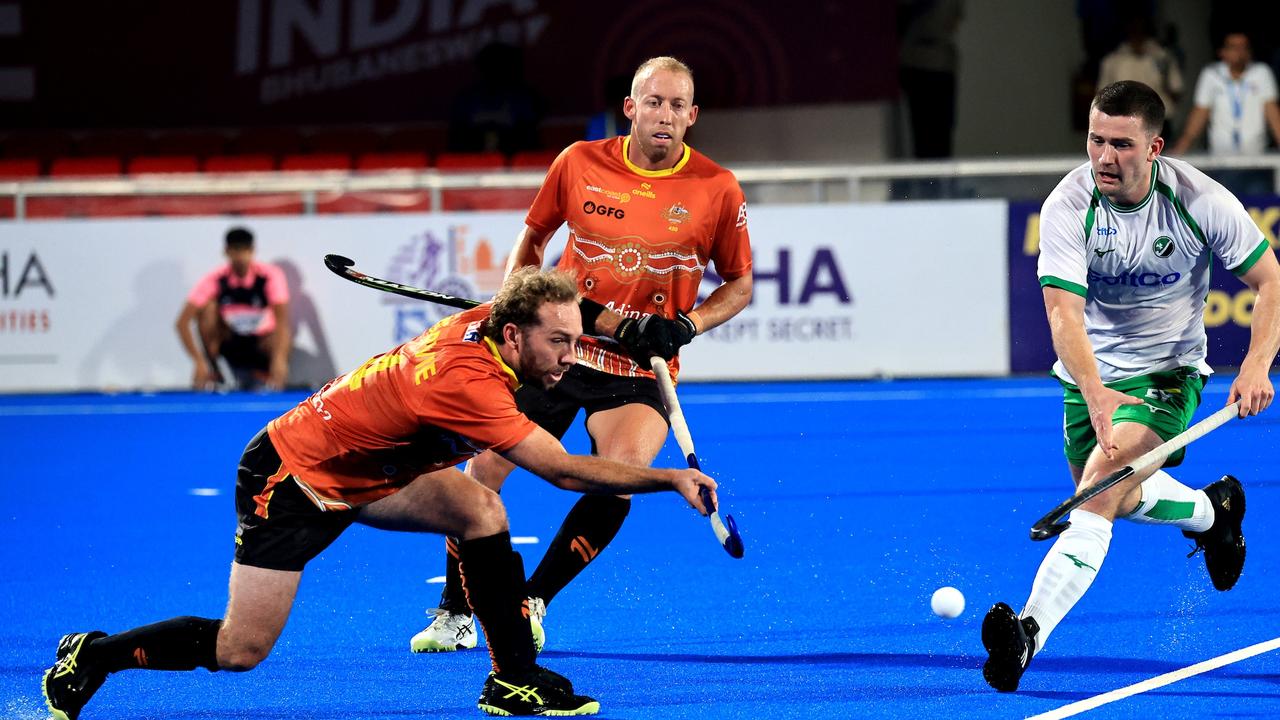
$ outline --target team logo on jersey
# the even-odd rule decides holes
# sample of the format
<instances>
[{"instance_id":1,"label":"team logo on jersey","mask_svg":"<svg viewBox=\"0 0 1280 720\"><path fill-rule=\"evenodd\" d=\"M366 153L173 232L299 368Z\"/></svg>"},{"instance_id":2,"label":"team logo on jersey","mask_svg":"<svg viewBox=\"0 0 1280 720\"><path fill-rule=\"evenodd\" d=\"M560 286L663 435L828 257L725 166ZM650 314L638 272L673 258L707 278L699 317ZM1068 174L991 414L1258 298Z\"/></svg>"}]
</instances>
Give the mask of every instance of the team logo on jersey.
<instances>
[{"instance_id":1,"label":"team logo on jersey","mask_svg":"<svg viewBox=\"0 0 1280 720\"><path fill-rule=\"evenodd\" d=\"M677 202L663 212L663 217L671 224L668 229L673 232L678 231L680 225L690 218L689 210L682 204Z\"/></svg>"},{"instance_id":2,"label":"team logo on jersey","mask_svg":"<svg viewBox=\"0 0 1280 720\"><path fill-rule=\"evenodd\" d=\"M1168 236L1160 236L1154 242L1152 248L1154 254L1160 258L1168 258L1173 252L1175 248L1174 242L1172 238Z\"/></svg>"}]
</instances>

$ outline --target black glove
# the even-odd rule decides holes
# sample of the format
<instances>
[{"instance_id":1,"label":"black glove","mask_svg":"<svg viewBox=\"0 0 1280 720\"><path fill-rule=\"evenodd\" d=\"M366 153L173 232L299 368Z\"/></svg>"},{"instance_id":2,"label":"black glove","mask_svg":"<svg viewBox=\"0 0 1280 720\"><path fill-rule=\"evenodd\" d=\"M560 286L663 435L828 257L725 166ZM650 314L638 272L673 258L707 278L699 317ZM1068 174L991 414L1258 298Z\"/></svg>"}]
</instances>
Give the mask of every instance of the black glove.
<instances>
[{"instance_id":1,"label":"black glove","mask_svg":"<svg viewBox=\"0 0 1280 720\"><path fill-rule=\"evenodd\" d=\"M615 340L643 367L648 367L652 356L657 356L669 362L675 356L680 348L691 341L696 331L692 322L684 313L677 312L677 320L670 320L651 314L640 319L624 318L619 324L615 332Z\"/></svg>"}]
</instances>

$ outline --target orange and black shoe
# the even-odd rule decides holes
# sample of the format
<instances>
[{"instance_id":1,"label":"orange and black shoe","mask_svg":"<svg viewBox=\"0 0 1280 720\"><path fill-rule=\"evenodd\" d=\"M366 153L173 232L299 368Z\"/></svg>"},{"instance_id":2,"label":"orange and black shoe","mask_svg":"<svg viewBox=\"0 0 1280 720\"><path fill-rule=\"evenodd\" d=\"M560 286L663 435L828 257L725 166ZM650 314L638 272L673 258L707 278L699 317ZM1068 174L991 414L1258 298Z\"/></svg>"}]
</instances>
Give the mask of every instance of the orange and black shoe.
<instances>
[{"instance_id":1,"label":"orange and black shoe","mask_svg":"<svg viewBox=\"0 0 1280 720\"><path fill-rule=\"evenodd\" d=\"M1213 525L1206 531L1198 533L1184 531L1183 535L1195 541L1196 546L1187 557L1191 557L1203 549L1207 569L1214 587L1220 591L1230 590L1241 576L1246 554L1245 539L1242 530L1242 522L1245 512L1245 495L1241 484L1234 476L1227 475L1203 488L1215 512Z\"/></svg>"},{"instance_id":2,"label":"orange and black shoe","mask_svg":"<svg viewBox=\"0 0 1280 720\"><path fill-rule=\"evenodd\" d=\"M76 720L81 710L106 679L107 672L95 669L92 665L80 661L79 656L85 645L95 639L106 637L106 633L95 631L87 633L68 634L61 638L56 653L56 661L53 667L46 671L43 678L43 694L48 708L54 720Z\"/></svg>"},{"instance_id":3,"label":"orange and black shoe","mask_svg":"<svg viewBox=\"0 0 1280 720\"><path fill-rule=\"evenodd\" d=\"M988 612L984 619L982 627L982 641L990 655L983 668L984 678L990 686L1000 692L1014 692L1037 649L1038 623L1030 617L1021 620L1009 605L999 601Z\"/></svg>"},{"instance_id":4,"label":"orange and black shoe","mask_svg":"<svg viewBox=\"0 0 1280 720\"><path fill-rule=\"evenodd\" d=\"M489 715L506 716L568 716L593 715L599 712L600 704L590 697L575 695L570 681L559 674L542 667L535 665L527 671L500 675L490 672L478 701L478 708Z\"/></svg>"}]
</instances>

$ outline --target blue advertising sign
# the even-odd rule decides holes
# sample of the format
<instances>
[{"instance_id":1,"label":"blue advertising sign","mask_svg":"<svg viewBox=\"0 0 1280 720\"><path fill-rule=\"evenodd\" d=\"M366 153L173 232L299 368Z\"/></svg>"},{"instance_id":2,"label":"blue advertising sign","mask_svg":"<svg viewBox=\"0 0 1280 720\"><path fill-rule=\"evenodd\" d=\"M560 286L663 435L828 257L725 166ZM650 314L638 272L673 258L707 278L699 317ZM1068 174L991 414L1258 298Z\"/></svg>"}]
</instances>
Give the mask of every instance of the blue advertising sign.
<instances>
[{"instance_id":1,"label":"blue advertising sign","mask_svg":"<svg viewBox=\"0 0 1280 720\"><path fill-rule=\"evenodd\" d=\"M1041 202L1009 202L1008 242L1009 272L1010 368L1012 373L1043 373L1048 371L1055 359L1036 270L1039 247L1039 215ZM1215 260L1211 289L1206 300L1205 320L1208 337L1208 361L1214 369L1236 367L1243 358L1249 345L1254 293ZM1280 230L1280 196L1244 198L1245 206L1259 228L1261 238L1265 238L1274 250Z\"/></svg>"}]
</instances>

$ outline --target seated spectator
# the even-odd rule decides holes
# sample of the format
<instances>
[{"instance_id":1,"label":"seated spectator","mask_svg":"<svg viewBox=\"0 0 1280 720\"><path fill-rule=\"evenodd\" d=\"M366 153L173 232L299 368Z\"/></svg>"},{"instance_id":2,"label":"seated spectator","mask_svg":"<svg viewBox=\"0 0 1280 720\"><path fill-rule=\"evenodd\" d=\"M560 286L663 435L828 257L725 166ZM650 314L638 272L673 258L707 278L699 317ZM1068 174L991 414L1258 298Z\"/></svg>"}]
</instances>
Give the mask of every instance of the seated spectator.
<instances>
[{"instance_id":1,"label":"seated spectator","mask_svg":"<svg viewBox=\"0 0 1280 720\"><path fill-rule=\"evenodd\" d=\"M227 231L224 250L229 262L205 275L190 292L176 323L179 337L194 366L192 385L197 389L211 389L233 379L237 388L247 390L263 388L277 390L285 386L291 342L289 318L289 292L283 273L275 266L254 261L254 237L248 229L238 227ZM219 356L225 359L234 377L224 378L216 365ZM197 346L191 328L193 319L197 324L203 349Z\"/></svg>"}]
</instances>

